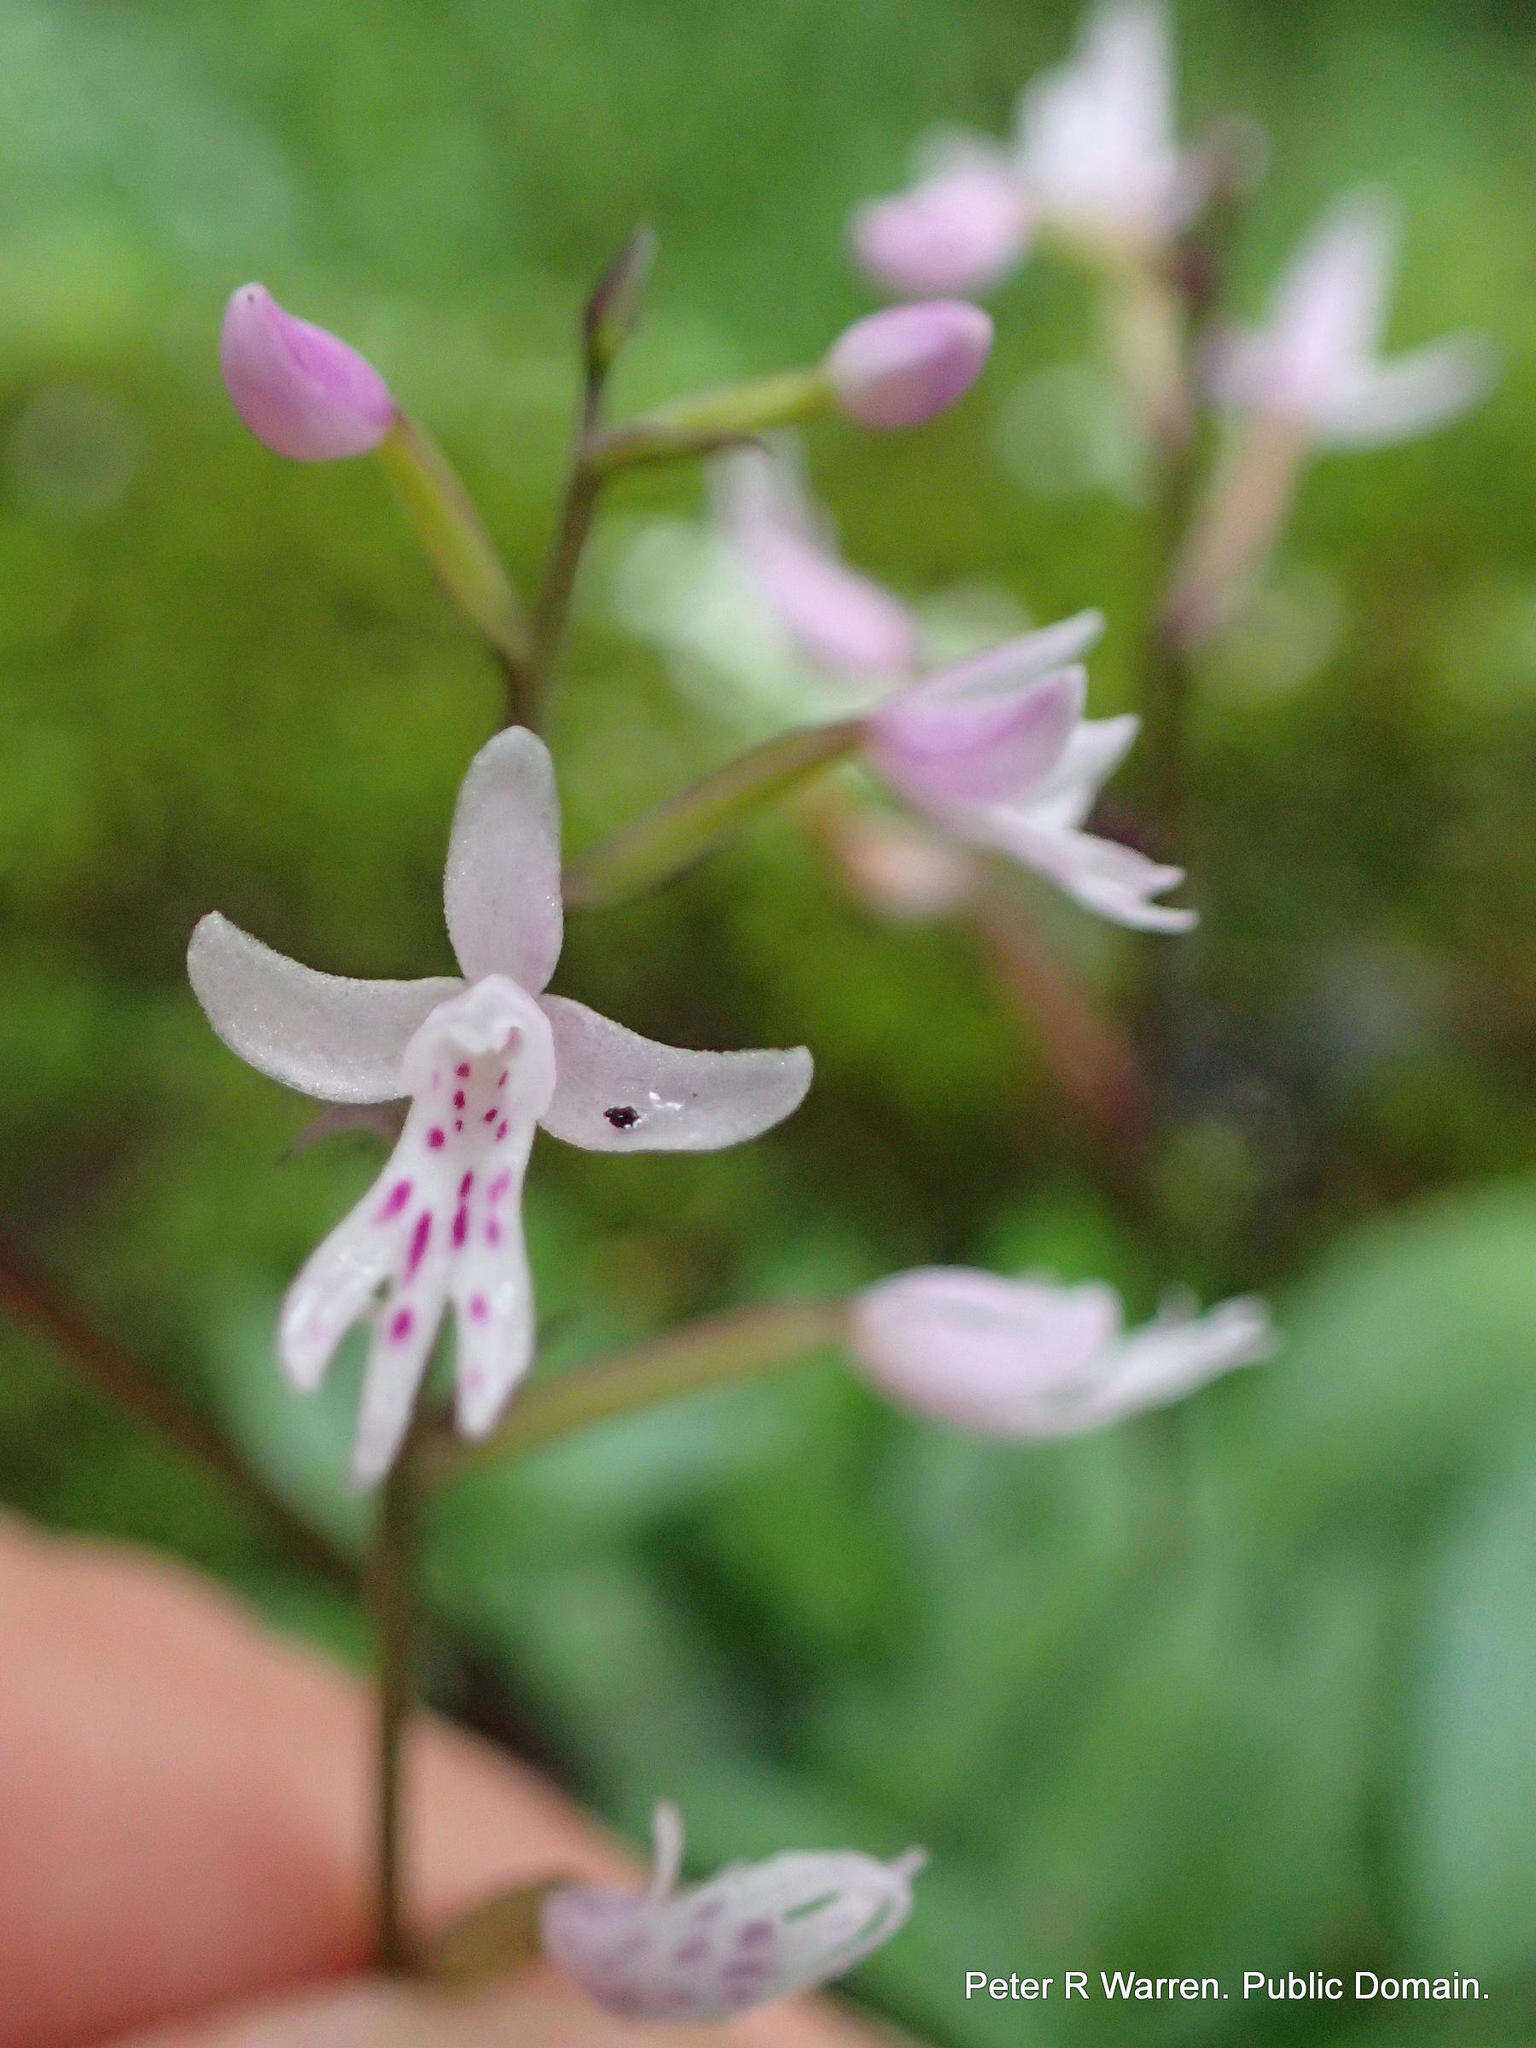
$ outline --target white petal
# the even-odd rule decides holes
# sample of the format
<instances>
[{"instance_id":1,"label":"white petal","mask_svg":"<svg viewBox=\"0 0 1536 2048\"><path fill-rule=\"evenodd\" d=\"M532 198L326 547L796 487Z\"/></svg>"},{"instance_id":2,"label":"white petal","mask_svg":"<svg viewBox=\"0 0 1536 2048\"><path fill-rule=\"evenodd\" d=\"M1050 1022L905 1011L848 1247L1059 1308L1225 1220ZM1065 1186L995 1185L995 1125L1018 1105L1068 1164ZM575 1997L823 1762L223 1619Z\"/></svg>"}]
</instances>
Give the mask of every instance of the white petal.
<instances>
[{"instance_id":1,"label":"white petal","mask_svg":"<svg viewBox=\"0 0 1536 2048\"><path fill-rule=\"evenodd\" d=\"M1184 870L1156 863L1133 848L1081 831L1039 822L1030 805L955 806L944 819L959 836L1003 852L1048 879L1083 906L1110 921L1132 929L1178 933L1190 930L1198 919L1193 910L1163 905L1151 900L1182 883Z\"/></svg>"},{"instance_id":2,"label":"white petal","mask_svg":"<svg viewBox=\"0 0 1536 2048\"><path fill-rule=\"evenodd\" d=\"M956 701L983 700L1011 696L1024 686L1080 661L1101 639L1105 624L1102 612L1089 609L1050 626L1025 633L952 664L925 680L924 691Z\"/></svg>"},{"instance_id":3,"label":"white petal","mask_svg":"<svg viewBox=\"0 0 1536 2048\"><path fill-rule=\"evenodd\" d=\"M1328 404L1321 409L1317 423L1320 437L1335 447L1367 447L1387 444L1428 432L1467 411L1486 394L1494 378L1490 351L1474 337L1457 337L1416 350L1383 364L1365 366L1351 378L1342 381Z\"/></svg>"},{"instance_id":4,"label":"white petal","mask_svg":"<svg viewBox=\"0 0 1536 2048\"><path fill-rule=\"evenodd\" d=\"M669 1895L659 1854L657 1883L640 1899L604 1888L569 1888L551 1893L542 1906L541 1923L546 1953L603 2008L624 2018L712 2022L812 1988L850 1969L898 1930L911 1911L911 1879L924 1860L917 1851L886 1865L855 1851L786 1854L756 1865L731 1867L707 1883Z\"/></svg>"},{"instance_id":5,"label":"white petal","mask_svg":"<svg viewBox=\"0 0 1536 2048\"><path fill-rule=\"evenodd\" d=\"M1083 721L1076 727L1055 770L1029 799L1030 816L1037 826L1076 829L1086 821L1102 787L1126 757L1139 732L1140 720L1134 713L1108 719Z\"/></svg>"},{"instance_id":6,"label":"white petal","mask_svg":"<svg viewBox=\"0 0 1536 2048\"><path fill-rule=\"evenodd\" d=\"M1052 223L1064 230L1139 242L1159 240L1182 225L1191 199L1191 181L1175 144L1171 39L1166 9L1150 0L1107 0L1090 17L1073 60L1033 81L1021 97L1018 118L1020 175Z\"/></svg>"},{"instance_id":7,"label":"white petal","mask_svg":"<svg viewBox=\"0 0 1536 2048\"><path fill-rule=\"evenodd\" d=\"M481 1197L475 1195L455 1213L454 1230L463 1234L450 1277L456 1318L456 1418L461 1432L479 1438L491 1430L532 1360L535 1340L534 1300L521 1214L522 1187L534 1126L528 1121L514 1128ZM496 1239L487 1237L487 1215L475 1212L477 1198L489 1215L500 1219ZM497 1194L500 1175L508 1176L508 1185Z\"/></svg>"},{"instance_id":8,"label":"white petal","mask_svg":"<svg viewBox=\"0 0 1536 2048\"><path fill-rule=\"evenodd\" d=\"M803 1100L813 1074L808 1050L691 1051L647 1040L577 1002L551 995L540 1003L553 1031L557 1080L554 1095L541 1121L554 1136L585 1149L619 1152L638 1150L715 1150L754 1137L789 1115Z\"/></svg>"},{"instance_id":9,"label":"white petal","mask_svg":"<svg viewBox=\"0 0 1536 2048\"><path fill-rule=\"evenodd\" d=\"M1330 396L1347 370L1370 359L1379 342L1399 234L1397 208L1384 193L1365 191L1349 195L1333 207L1310 238L1277 290L1269 331L1277 372L1291 406L1309 415Z\"/></svg>"},{"instance_id":10,"label":"white petal","mask_svg":"<svg viewBox=\"0 0 1536 2048\"><path fill-rule=\"evenodd\" d=\"M403 1094L399 1071L406 1044L431 1010L461 987L456 980L375 981L333 976L304 966L276 952L214 913L199 921L188 949L188 972L195 993L218 1037L250 1065L294 1088L322 1100L362 1103L392 1100Z\"/></svg>"},{"instance_id":11,"label":"white petal","mask_svg":"<svg viewBox=\"0 0 1536 2048\"><path fill-rule=\"evenodd\" d=\"M1171 1312L1125 1337L1118 1346L1102 1397L1106 1420L1178 1399L1229 1370L1264 1361L1278 1349L1279 1338L1263 1300L1244 1296L1216 1306L1202 1316Z\"/></svg>"},{"instance_id":12,"label":"white petal","mask_svg":"<svg viewBox=\"0 0 1536 2048\"><path fill-rule=\"evenodd\" d=\"M447 925L459 962L470 980L493 974L506 975L534 994L545 988L559 955L563 933L560 869L559 809L552 763L545 745L520 726L498 734L474 757L459 793L445 871L444 890Z\"/></svg>"}]
</instances>

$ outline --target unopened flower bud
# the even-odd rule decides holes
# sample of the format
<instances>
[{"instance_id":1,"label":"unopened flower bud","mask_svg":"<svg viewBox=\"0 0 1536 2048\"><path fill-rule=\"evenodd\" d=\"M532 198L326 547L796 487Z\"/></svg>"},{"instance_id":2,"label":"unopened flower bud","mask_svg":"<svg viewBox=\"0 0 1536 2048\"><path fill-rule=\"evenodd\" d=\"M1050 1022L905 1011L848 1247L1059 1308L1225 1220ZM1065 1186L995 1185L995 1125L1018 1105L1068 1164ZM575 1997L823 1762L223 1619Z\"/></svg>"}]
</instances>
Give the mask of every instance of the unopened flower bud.
<instances>
[{"instance_id":1,"label":"unopened flower bud","mask_svg":"<svg viewBox=\"0 0 1536 2048\"><path fill-rule=\"evenodd\" d=\"M826 370L837 401L844 412L864 426L886 430L918 425L949 408L972 386L984 366L992 345L993 325L985 311L963 300L938 300L885 310L863 319L844 332L827 356Z\"/></svg>"},{"instance_id":2,"label":"unopened flower bud","mask_svg":"<svg viewBox=\"0 0 1536 2048\"><path fill-rule=\"evenodd\" d=\"M228 304L221 333L219 361L234 405L250 431L274 452L296 461L324 461L361 455L377 448L396 421L397 409L385 380L363 356L326 330L286 313L261 284L252 283L235 290Z\"/></svg>"}]
</instances>

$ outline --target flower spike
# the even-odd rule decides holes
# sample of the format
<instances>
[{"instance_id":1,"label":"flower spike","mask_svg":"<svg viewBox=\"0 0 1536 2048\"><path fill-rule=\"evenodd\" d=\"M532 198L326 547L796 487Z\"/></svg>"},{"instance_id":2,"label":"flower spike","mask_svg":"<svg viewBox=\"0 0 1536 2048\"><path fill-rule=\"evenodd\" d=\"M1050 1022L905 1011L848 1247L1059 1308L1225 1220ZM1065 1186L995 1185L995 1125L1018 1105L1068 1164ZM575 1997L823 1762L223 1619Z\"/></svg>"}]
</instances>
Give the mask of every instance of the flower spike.
<instances>
[{"instance_id":1,"label":"flower spike","mask_svg":"<svg viewBox=\"0 0 1536 2048\"><path fill-rule=\"evenodd\" d=\"M533 734L516 727L495 737L472 762L457 804L445 878L446 921L466 980L362 981L321 974L276 954L215 914L200 921L189 948L189 976L210 1023L229 1046L259 1070L324 1100L355 1104L410 1099L403 1127L379 1181L311 1257L289 1290L279 1320L279 1350L288 1375L304 1390L318 1385L341 1338L360 1319L374 1328L353 1462L358 1481L368 1484L388 1469L406 1432L427 1359L448 1305L456 1313L458 1426L472 1437L488 1432L531 1359L535 1316L521 1221L522 1186L536 1125L588 1150L715 1149L760 1134L799 1106L812 1076L807 1052L698 1053L649 1042L568 999L542 994L560 953L559 807L548 752Z\"/></svg>"},{"instance_id":2,"label":"flower spike","mask_svg":"<svg viewBox=\"0 0 1536 2048\"><path fill-rule=\"evenodd\" d=\"M788 1853L754 1865L731 1866L706 1883L677 1890L683 1843L681 1822L674 1808L664 1805L655 1812L655 1870L648 1890L640 1896L597 1887L569 1887L553 1892L542 1905L542 1931L546 1954L602 2008L626 2020L715 2022L818 1986L845 1973L898 1931L911 1912L911 1882L927 1858L914 1850L888 1864L854 1851Z\"/></svg>"},{"instance_id":3,"label":"flower spike","mask_svg":"<svg viewBox=\"0 0 1536 2048\"><path fill-rule=\"evenodd\" d=\"M361 354L326 330L287 313L260 283L238 287L228 302L221 331L220 360L225 382L237 410L250 431L276 453L294 461L317 462L360 456L378 448L397 421L397 408L384 378Z\"/></svg>"},{"instance_id":4,"label":"flower spike","mask_svg":"<svg viewBox=\"0 0 1536 2048\"><path fill-rule=\"evenodd\" d=\"M1124 1332L1120 1300L1112 1288L1099 1284L1060 1286L1040 1280L1011 1280L965 1268L926 1268L903 1273L867 1289L853 1304L852 1340L855 1357L874 1384L897 1403L929 1418L987 1435L1038 1440L1077 1434L1178 1399L1223 1373L1270 1357L1278 1341L1264 1304L1253 1298L1230 1300L1200 1317L1178 1304L1141 1330Z\"/></svg>"}]
</instances>

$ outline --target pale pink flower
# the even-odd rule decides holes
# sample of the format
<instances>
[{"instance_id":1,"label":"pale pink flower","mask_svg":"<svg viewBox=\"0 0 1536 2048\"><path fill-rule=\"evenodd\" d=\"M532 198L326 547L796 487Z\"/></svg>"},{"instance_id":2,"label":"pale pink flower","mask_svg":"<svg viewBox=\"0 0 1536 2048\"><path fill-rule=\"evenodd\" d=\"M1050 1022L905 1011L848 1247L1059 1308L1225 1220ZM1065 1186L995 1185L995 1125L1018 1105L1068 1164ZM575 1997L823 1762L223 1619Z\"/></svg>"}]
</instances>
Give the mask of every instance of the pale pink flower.
<instances>
[{"instance_id":1,"label":"pale pink flower","mask_svg":"<svg viewBox=\"0 0 1536 2048\"><path fill-rule=\"evenodd\" d=\"M655 1816L655 1867L650 1889L641 1896L604 1887L564 1887L545 1898L541 1918L544 1949L551 1960L606 2010L627 2020L715 2023L761 2005L815 1988L850 1970L898 1931L911 1913L911 1880L926 1859L916 1850L885 1864L855 1851L788 1853L754 1865L733 1865L705 1883L677 1889L683 1845L681 1822L674 1808L661 1805Z\"/></svg>"},{"instance_id":2,"label":"pale pink flower","mask_svg":"<svg viewBox=\"0 0 1536 2048\"><path fill-rule=\"evenodd\" d=\"M714 1150L759 1134L798 1107L812 1075L807 1051L693 1052L650 1042L573 1000L544 993L563 942L558 807L549 753L534 735L517 727L494 738L472 762L458 800L443 882L448 930L465 978L370 982L323 974L277 954L215 914L198 923L188 954L192 985L217 1034L254 1067L310 1095L339 1104L411 1100L399 1140L377 1184L319 1247L289 1289L280 1315L279 1352L290 1378L303 1389L316 1387L347 1328L365 1318L374 1327L353 1464L360 1482L379 1478L398 1451L442 1317L451 1302L457 1327L457 1421L477 1437L489 1431L531 1358L535 1316L520 1213L523 1178L536 1125L585 1150Z\"/></svg>"},{"instance_id":3,"label":"pale pink flower","mask_svg":"<svg viewBox=\"0 0 1536 2048\"><path fill-rule=\"evenodd\" d=\"M1085 719L1086 674L1078 663L1103 633L1103 617L1090 611L970 657L913 685L909 674L916 631L907 609L841 563L800 494L793 470L753 450L730 459L724 496L727 532L765 602L805 658L835 670L848 668L847 651L901 653L902 663L886 672L893 690L866 717L866 758L895 791L958 839L1004 853L1040 873L1095 913L1132 928L1178 932L1194 924L1195 913L1153 901L1183 880L1182 871L1083 830L1102 784L1121 762L1139 730L1136 718ZM738 516L744 496L753 506L749 521Z\"/></svg>"},{"instance_id":4,"label":"pale pink flower","mask_svg":"<svg viewBox=\"0 0 1536 2048\"><path fill-rule=\"evenodd\" d=\"M897 293L981 291L1005 277L1039 232L1051 233L1094 257L1146 256L1162 248L1195 217L1206 196L1208 170L1178 144L1175 126L1173 60L1167 11L1157 0L1107 0L1089 15L1073 59L1033 80L1020 97L1015 138L1010 148L970 134L933 137L920 152L918 178L905 192L860 208L850 229L854 253L871 278Z\"/></svg>"},{"instance_id":5,"label":"pale pink flower","mask_svg":"<svg viewBox=\"0 0 1536 2048\"><path fill-rule=\"evenodd\" d=\"M884 310L858 321L841 335L826 357L826 369L839 407L858 423L882 431L919 425L951 407L974 383L984 367L992 345L993 325L985 311L962 300L940 299Z\"/></svg>"},{"instance_id":6,"label":"pale pink flower","mask_svg":"<svg viewBox=\"0 0 1536 2048\"><path fill-rule=\"evenodd\" d=\"M1204 197L1200 174L1177 143L1174 110L1174 68L1168 12L1157 0L1107 0L1087 20L1076 57L1027 86L1019 102L1017 152L1020 178L1044 221L1061 234L1096 245L1141 252L1164 245L1196 215Z\"/></svg>"},{"instance_id":7,"label":"pale pink flower","mask_svg":"<svg viewBox=\"0 0 1536 2048\"><path fill-rule=\"evenodd\" d=\"M311 462L358 456L375 450L397 420L397 409L385 380L363 356L328 331L287 313L260 283L237 288L228 302L221 332L220 363L230 396L248 429L275 452L292 460Z\"/></svg>"},{"instance_id":8,"label":"pale pink flower","mask_svg":"<svg viewBox=\"0 0 1536 2048\"><path fill-rule=\"evenodd\" d=\"M754 451L720 459L711 473L719 527L761 587L767 605L807 659L819 668L847 674L889 676L915 671L919 657L918 627L910 608L876 582L853 571L839 558L834 541L801 486L796 468L788 458L771 460Z\"/></svg>"},{"instance_id":9,"label":"pale pink flower","mask_svg":"<svg viewBox=\"0 0 1536 2048\"><path fill-rule=\"evenodd\" d=\"M870 277L902 297L923 298L935 295L962 295L989 290L1013 269L1029 245L1034 230L1034 209L1007 152L980 139L968 139L929 151L931 165L906 192L865 205L856 213L849 233L854 255Z\"/></svg>"},{"instance_id":10,"label":"pale pink flower","mask_svg":"<svg viewBox=\"0 0 1536 2048\"><path fill-rule=\"evenodd\" d=\"M1384 362L1378 356L1399 237L1398 213L1389 198L1363 191L1338 202L1313 232L1277 289L1266 327L1231 330L1210 355L1209 378L1216 397L1234 412L1287 424L1316 446L1357 447L1388 443L1431 430L1467 410L1484 395L1492 378L1488 350L1475 336L1453 337Z\"/></svg>"},{"instance_id":11,"label":"pale pink flower","mask_svg":"<svg viewBox=\"0 0 1536 2048\"><path fill-rule=\"evenodd\" d=\"M878 1388L903 1407L966 1430L1005 1437L1044 1439L1076 1434L1177 1399L1226 1372L1270 1356L1278 1342L1264 1304L1253 1298L1234 1299L1198 1316L1179 1306L1138 1330L1126 1332L1118 1295L1102 1283L1064 1286L1036 1279L1012 1280L964 1268L925 1268L901 1274L863 1291L852 1307L852 1346L858 1363Z\"/></svg>"}]
</instances>

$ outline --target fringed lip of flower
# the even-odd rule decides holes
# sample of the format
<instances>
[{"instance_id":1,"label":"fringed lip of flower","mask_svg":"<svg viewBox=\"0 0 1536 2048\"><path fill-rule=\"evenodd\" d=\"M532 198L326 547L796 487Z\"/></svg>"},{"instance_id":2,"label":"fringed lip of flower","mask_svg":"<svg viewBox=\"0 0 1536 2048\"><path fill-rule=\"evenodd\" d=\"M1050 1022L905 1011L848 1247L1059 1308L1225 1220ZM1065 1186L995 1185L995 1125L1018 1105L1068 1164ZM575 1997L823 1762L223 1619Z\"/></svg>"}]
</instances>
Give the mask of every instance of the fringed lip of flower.
<instances>
[{"instance_id":1,"label":"fringed lip of flower","mask_svg":"<svg viewBox=\"0 0 1536 2048\"><path fill-rule=\"evenodd\" d=\"M443 882L446 922L463 975L407 982L352 979L319 972L279 955L215 913L198 923L188 951L189 978L212 1027L229 1047L260 1071L324 1102L363 1104L411 1100L402 1131L379 1181L313 1254L288 1291L279 1320L279 1349L286 1371L300 1388L317 1385L346 1329L363 1318L374 1324L353 1465L360 1484L380 1478L398 1452L445 1308L455 1308L458 1426L472 1436L488 1432L532 1357L533 1303L521 1221L521 1187L536 1126L589 1151L713 1150L756 1136L794 1111L808 1090L813 1066L806 1049L703 1053L651 1042L570 999L545 993L563 941L557 796L548 750L533 734L516 727L495 737L472 762L458 799Z\"/></svg>"},{"instance_id":2,"label":"fringed lip of flower","mask_svg":"<svg viewBox=\"0 0 1536 2048\"><path fill-rule=\"evenodd\" d=\"M1279 1342L1265 1303L1251 1296L1230 1300L1201 1315L1180 1299L1171 1300L1153 1322L1127 1332L1117 1292L1104 1284L1063 1285L1040 1279L1014 1280L966 1268L923 1268L896 1275L865 1290L854 1303L851 1324L853 1352L870 1380L892 1400L926 1417L986 1435L1043 1440L1086 1431L1175 1400L1231 1369L1267 1360Z\"/></svg>"},{"instance_id":3,"label":"fringed lip of flower","mask_svg":"<svg viewBox=\"0 0 1536 2048\"><path fill-rule=\"evenodd\" d=\"M718 2022L760 2005L815 1988L852 1968L899 1930L912 1910L911 1882L927 1858L917 1849L886 1863L855 1851L790 1852L756 1864L730 1866L705 1883L677 1889L683 1849L682 1824L674 1807L661 1805L654 1816L655 1862L651 1885L640 1895L599 1887L568 1887L552 1892L543 1903L541 1921L545 1953L603 2009L630 2020Z\"/></svg>"},{"instance_id":4,"label":"fringed lip of flower","mask_svg":"<svg viewBox=\"0 0 1536 2048\"><path fill-rule=\"evenodd\" d=\"M1379 354L1400 228L1397 209L1387 194L1369 189L1348 194L1333 205L1313 230L1275 292L1270 318L1261 329L1232 326L1216 341L1207 358L1206 378L1217 399L1231 410L1285 421L1319 446L1360 447L1385 444L1431 430L1466 411L1486 393L1495 377L1492 352L1479 336L1457 335L1382 362Z\"/></svg>"}]
</instances>

